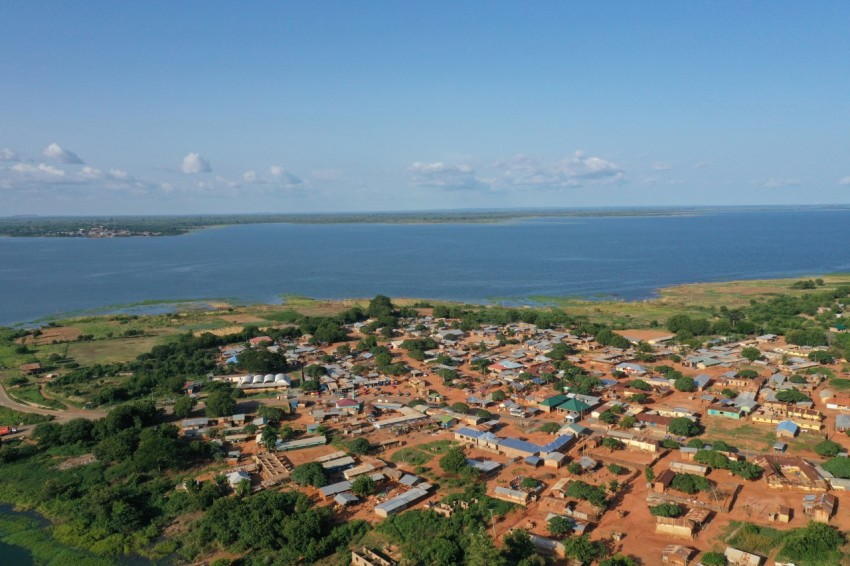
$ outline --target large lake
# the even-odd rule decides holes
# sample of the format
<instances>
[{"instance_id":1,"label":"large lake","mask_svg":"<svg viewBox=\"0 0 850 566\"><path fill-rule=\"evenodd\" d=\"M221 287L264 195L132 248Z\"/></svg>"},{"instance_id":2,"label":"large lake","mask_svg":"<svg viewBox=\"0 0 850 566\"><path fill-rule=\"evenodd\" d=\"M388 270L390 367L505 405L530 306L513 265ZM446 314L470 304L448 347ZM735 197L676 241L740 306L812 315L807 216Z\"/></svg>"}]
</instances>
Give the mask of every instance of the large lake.
<instances>
[{"instance_id":1,"label":"large lake","mask_svg":"<svg viewBox=\"0 0 850 566\"><path fill-rule=\"evenodd\" d=\"M492 300L520 302L531 295L600 297L605 296L631 300L651 297L658 288L682 283L806 275L850 271L850 211L790 211L706 213L698 216L557 218L493 224L427 224L423 225L333 224L316 225L294 224L248 225L205 230L178 237L109 239L101 240L52 238L0 239L0 324L11 324L69 312L153 300L226 298L249 302L276 302L284 293L331 299L384 295L484 302Z\"/></svg>"}]
</instances>

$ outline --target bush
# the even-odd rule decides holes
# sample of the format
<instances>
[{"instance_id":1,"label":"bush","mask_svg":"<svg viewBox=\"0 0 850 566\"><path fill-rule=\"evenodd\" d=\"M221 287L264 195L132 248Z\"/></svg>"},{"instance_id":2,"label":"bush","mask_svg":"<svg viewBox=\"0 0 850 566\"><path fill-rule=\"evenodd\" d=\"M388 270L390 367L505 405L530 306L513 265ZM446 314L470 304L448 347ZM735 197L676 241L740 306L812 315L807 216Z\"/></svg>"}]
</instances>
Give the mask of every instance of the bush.
<instances>
[{"instance_id":1,"label":"bush","mask_svg":"<svg viewBox=\"0 0 850 566\"><path fill-rule=\"evenodd\" d=\"M684 376L676 379L674 383L674 387L679 391L686 392L692 392L696 390L696 385L692 377Z\"/></svg>"},{"instance_id":2,"label":"bush","mask_svg":"<svg viewBox=\"0 0 850 566\"><path fill-rule=\"evenodd\" d=\"M825 469L836 477L844 479L850 479L850 458L840 457L834 457L823 464L823 468Z\"/></svg>"},{"instance_id":3,"label":"bush","mask_svg":"<svg viewBox=\"0 0 850 566\"><path fill-rule=\"evenodd\" d=\"M558 432L561 428L561 424L553 422L547 422L541 426L538 430L541 432L553 434Z\"/></svg>"},{"instance_id":4,"label":"bush","mask_svg":"<svg viewBox=\"0 0 850 566\"><path fill-rule=\"evenodd\" d=\"M818 455L831 458L843 451L843 446L833 441L825 440L814 446L814 450Z\"/></svg>"},{"instance_id":5,"label":"bush","mask_svg":"<svg viewBox=\"0 0 850 566\"><path fill-rule=\"evenodd\" d=\"M717 552L708 552L703 554L700 560L703 565L708 566L727 566L727 560L724 554Z\"/></svg>"}]
</instances>

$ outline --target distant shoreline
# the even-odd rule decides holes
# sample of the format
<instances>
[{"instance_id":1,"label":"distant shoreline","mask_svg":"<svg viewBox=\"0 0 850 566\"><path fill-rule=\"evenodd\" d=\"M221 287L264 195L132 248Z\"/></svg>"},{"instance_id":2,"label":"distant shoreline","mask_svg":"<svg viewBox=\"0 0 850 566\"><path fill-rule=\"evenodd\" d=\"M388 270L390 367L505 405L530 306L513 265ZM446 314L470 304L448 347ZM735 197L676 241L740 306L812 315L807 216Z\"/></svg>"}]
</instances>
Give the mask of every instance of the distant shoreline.
<instances>
[{"instance_id":1,"label":"distant shoreline","mask_svg":"<svg viewBox=\"0 0 850 566\"><path fill-rule=\"evenodd\" d=\"M491 224L522 220L568 218L633 217L671 217L726 213L760 212L823 211L850 211L850 205L796 205L792 206L721 206L554 209L511 209L402 212L319 213L203 215L171 216L158 215L138 216L117 216L49 217L33 216L0 218L0 236L13 237L108 238L133 237L159 237L183 235L194 231L217 227L262 224Z\"/></svg>"}]
</instances>

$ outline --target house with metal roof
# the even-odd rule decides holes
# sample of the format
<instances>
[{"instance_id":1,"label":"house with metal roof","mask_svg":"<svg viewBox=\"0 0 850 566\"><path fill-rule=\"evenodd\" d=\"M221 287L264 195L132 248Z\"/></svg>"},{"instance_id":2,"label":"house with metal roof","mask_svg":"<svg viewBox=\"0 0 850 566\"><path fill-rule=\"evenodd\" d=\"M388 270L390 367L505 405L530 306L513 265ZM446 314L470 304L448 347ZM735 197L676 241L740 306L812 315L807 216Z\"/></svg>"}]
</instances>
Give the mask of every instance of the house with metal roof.
<instances>
[{"instance_id":1,"label":"house with metal roof","mask_svg":"<svg viewBox=\"0 0 850 566\"><path fill-rule=\"evenodd\" d=\"M428 492L424 489L414 488L404 493L378 505L374 508L374 512L379 516L385 518L396 514L406 509L420 500L428 496Z\"/></svg>"},{"instance_id":2,"label":"house with metal roof","mask_svg":"<svg viewBox=\"0 0 850 566\"><path fill-rule=\"evenodd\" d=\"M799 430L799 426L791 420L786 420L779 423L776 428L776 433L777 437L782 438L794 438L798 434Z\"/></svg>"}]
</instances>

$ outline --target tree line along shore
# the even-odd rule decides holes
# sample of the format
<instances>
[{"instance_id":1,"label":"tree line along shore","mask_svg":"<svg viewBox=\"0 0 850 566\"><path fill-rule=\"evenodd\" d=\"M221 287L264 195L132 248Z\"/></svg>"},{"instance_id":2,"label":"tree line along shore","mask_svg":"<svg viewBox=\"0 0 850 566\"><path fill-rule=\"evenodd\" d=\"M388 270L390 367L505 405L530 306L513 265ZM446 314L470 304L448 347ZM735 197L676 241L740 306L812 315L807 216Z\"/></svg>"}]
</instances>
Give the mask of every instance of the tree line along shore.
<instances>
[{"instance_id":1,"label":"tree line along shore","mask_svg":"<svg viewBox=\"0 0 850 566\"><path fill-rule=\"evenodd\" d=\"M246 564L349 563L351 559L426 564L541 564L568 560L609 565L652 564L684 554L708 564L724 564L746 555L811 564L839 563L848 520L833 510L847 503L842 478L850 478L842 416L845 391L850 390L850 335L843 321L850 288L839 275L810 279L727 285L729 304L709 304L695 288L693 305L678 291L646 305L647 313L615 314L626 303L566 304L533 309L388 299L339 302L292 300L288 305L232 306L148 316L112 315L56 321L36 328L0 330L1 427L10 427L0 449L0 500L40 512L51 521L50 536L69 547L104 559L129 554L184 563ZM812 501L800 495L793 470L803 469Z\"/></svg>"},{"instance_id":2,"label":"tree line along shore","mask_svg":"<svg viewBox=\"0 0 850 566\"><path fill-rule=\"evenodd\" d=\"M670 208L589 209L532 209L405 212L245 214L222 214L175 216L92 216L58 217L27 216L0 218L0 236L15 237L91 237L174 236L205 228L220 226L278 223L311 224L381 223L385 224L450 223L490 223L539 218L660 216L675 216L725 212L772 210L817 210L817 207L706 207Z\"/></svg>"}]
</instances>

